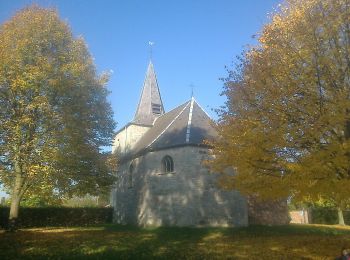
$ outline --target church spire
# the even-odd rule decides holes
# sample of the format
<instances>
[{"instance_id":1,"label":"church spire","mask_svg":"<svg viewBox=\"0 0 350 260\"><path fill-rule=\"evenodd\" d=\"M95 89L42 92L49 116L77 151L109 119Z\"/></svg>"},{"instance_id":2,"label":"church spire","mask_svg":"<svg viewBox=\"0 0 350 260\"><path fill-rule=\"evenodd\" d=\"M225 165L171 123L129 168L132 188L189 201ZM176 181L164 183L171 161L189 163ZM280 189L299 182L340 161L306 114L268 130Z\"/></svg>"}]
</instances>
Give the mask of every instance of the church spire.
<instances>
[{"instance_id":1,"label":"church spire","mask_svg":"<svg viewBox=\"0 0 350 260\"><path fill-rule=\"evenodd\" d=\"M150 61L148 67L143 87L141 95L135 115L133 122L138 124L147 125L152 125L155 119L164 113L164 109L163 104L161 98L159 89L152 61Z\"/></svg>"}]
</instances>

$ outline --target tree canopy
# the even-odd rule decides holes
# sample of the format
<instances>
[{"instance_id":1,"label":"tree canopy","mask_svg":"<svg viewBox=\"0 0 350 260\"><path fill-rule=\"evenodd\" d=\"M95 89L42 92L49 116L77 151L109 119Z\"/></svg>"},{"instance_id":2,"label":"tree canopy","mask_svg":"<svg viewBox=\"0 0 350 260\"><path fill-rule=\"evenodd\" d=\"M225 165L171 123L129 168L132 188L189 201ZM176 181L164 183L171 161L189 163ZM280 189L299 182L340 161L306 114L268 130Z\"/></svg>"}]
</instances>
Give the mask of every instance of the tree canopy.
<instances>
[{"instance_id":1,"label":"tree canopy","mask_svg":"<svg viewBox=\"0 0 350 260\"><path fill-rule=\"evenodd\" d=\"M225 107L219 111L220 119L216 127L221 137L213 144L216 158L212 163L214 169L222 172L229 167L234 168L235 174L223 173L222 185L228 188L237 188L248 194L258 194L263 198L276 198L292 196L298 200L328 198L344 206L348 200L350 177L350 0L289 0L284 2L271 17L271 21L264 26L258 38L258 44L244 52L235 68L229 70L228 76L224 81L224 94L228 98Z\"/></svg>"},{"instance_id":2,"label":"tree canopy","mask_svg":"<svg viewBox=\"0 0 350 260\"><path fill-rule=\"evenodd\" d=\"M85 194L88 190L92 195L113 181L105 163L106 155L101 153L101 147L110 145L115 125L111 107L107 100L108 91L105 86L109 75L98 75L91 56L82 37L74 37L67 23L61 21L56 11L35 6L30 6L18 12L8 21L1 25L0 32L0 180L11 192L11 213L25 194L53 194Z\"/></svg>"}]
</instances>

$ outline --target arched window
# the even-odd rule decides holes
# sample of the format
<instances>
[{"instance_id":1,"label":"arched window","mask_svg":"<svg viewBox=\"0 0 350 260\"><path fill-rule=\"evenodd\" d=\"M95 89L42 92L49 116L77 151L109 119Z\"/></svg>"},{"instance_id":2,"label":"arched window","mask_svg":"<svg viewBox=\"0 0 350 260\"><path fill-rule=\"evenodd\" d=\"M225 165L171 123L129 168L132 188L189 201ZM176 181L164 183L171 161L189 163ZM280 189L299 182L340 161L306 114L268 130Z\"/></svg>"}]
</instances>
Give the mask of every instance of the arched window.
<instances>
[{"instance_id":1,"label":"arched window","mask_svg":"<svg viewBox=\"0 0 350 260\"><path fill-rule=\"evenodd\" d=\"M165 156L162 160L162 172L165 173L169 173L174 172L174 165L173 160L169 155Z\"/></svg>"},{"instance_id":2,"label":"arched window","mask_svg":"<svg viewBox=\"0 0 350 260\"><path fill-rule=\"evenodd\" d=\"M132 165L131 163L129 167L128 178L128 187L131 188L133 187L133 177L134 167L133 162Z\"/></svg>"}]
</instances>

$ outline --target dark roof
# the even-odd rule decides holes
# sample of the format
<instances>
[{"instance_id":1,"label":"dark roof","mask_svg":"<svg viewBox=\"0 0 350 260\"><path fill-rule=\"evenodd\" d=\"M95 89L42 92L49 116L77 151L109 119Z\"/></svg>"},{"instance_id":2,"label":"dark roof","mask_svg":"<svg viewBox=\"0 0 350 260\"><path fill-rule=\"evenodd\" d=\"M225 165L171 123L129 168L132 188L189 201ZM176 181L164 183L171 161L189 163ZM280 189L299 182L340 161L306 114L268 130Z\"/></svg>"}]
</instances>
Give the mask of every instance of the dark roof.
<instances>
[{"instance_id":1,"label":"dark roof","mask_svg":"<svg viewBox=\"0 0 350 260\"><path fill-rule=\"evenodd\" d=\"M152 128L145 133L130 152L128 157L134 157L143 152L162 149L179 146L190 145L204 145L203 140L211 140L217 136L217 132L212 125L212 121L203 109L197 103L193 97L192 99L156 119Z\"/></svg>"},{"instance_id":2,"label":"dark roof","mask_svg":"<svg viewBox=\"0 0 350 260\"><path fill-rule=\"evenodd\" d=\"M147 71L142 91L141 95L135 115L134 119L132 123L151 126L156 118L163 114L164 114L164 109L163 104L161 98L156 76L152 62L150 61Z\"/></svg>"}]
</instances>

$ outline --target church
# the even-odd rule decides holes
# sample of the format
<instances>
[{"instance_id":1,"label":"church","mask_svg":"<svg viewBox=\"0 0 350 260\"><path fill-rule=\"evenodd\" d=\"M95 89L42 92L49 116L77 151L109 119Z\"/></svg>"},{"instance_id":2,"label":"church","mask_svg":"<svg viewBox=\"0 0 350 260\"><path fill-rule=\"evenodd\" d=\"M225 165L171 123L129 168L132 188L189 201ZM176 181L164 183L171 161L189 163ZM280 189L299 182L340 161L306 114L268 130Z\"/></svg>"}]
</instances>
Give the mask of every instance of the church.
<instances>
[{"instance_id":1,"label":"church","mask_svg":"<svg viewBox=\"0 0 350 260\"><path fill-rule=\"evenodd\" d=\"M150 60L147 70L138 106L133 120L121 128L116 134L112 150L117 155L118 163L117 180L111 192L111 205L114 209L114 223L143 226L247 226L249 222L248 218L249 204L246 198L237 191L223 191L217 185L218 174L212 173L206 166L204 162L213 156L210 148L204 141L213 139L218 135L211 124L210 117L193 97L186 102L167 112L165 112L153 64Z\"/></svg>"}]
</instances>

